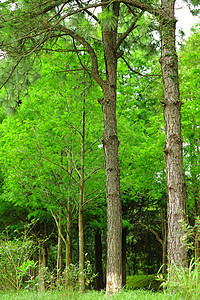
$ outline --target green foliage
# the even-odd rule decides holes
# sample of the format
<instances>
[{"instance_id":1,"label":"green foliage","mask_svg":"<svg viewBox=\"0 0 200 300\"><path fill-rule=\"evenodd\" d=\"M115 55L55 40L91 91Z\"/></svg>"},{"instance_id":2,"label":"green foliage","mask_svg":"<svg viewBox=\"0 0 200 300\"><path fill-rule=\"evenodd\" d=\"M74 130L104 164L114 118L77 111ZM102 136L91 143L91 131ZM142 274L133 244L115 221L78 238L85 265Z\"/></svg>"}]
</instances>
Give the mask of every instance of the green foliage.
<instances>
[{"instance_id":1,"label":"green foliage","mask_svg":"<svg viewBox=\"0 0 200 300\"><path fill-rule=\"evenodd\" d=\"M199 81L200 71L199 60L200 46L200 42L199 25L196 25L192 30L192 34L185 43L184 47L181 49L179 57L180 57L180 64L179 68L180 72L180 85L181 99L184 104L182 107L182 127L183 141L184 165L186 177L187 190L188 198L188 205L190 213L195 214L194 208L197 204L199 196L199 192L200 184L198 176L200 172L199 155L199 149L200 143L199 138L200 132L198 124L200 117L200 85Z\"/></svg>"},{"instance_id":2,"label":"green foliage","mask_svg":"<svg viewBox=\"0 0 200 300\"><path fill-rule=\"evenodd\" d=\"M79 278L79 266L74 264L71 264L69 268L64 271L63 277L68 283L70 287L76 290L79 290L80 285ZM93 282L95 278L98 274L94 274L92 265L88 259L86 259L85 262L85 266L83 272L84 279L86 287L87 286L88 286Z\"/></svg>"},{"instance_id":3,"label":"green foliage","mask_svg":"<svg viewBox=\"0 0 200 300\"><path fill-rule=\"evenodd\" d=\"M112 10L108 10L107 9L103 10L100 14L99 12L98 17L99 18L102 30L105 30L110 31L115 29L117 24L117 17L115 16L113 11Z\"/></svg>"},{"instance_id":4,"label":"green foliage","mask_svg":"<svg viewBox=\"0 0 200 300\"><path fill-rule=\"evenodd\" d=\"M2 290L13 289L20 290L22 282L23 277L26 275L29 268L35 267L35 263L29 259L35 250L34 244L32 240L25 236L22 238L15 238L15 240L9 240L8 236L1 235L0 242L0 286Z\"/></svg>"},{"instance_id":5,"label":"green foliage","mask_svg":"<svg viewBox=\"0 0 200 300\"><path fill-rule=\"evenodd\" d=\"M192 250L192 253L194 253L195 260L197 257L196 258L195 247L195 243L199 243L200 241L200 218L198 215L195 219L194 225L192 226L187 222L184 220L179 220L179 223L184 234L181 238L182 241L184 246L189 250Z\"/></svg>"}]
</instances>

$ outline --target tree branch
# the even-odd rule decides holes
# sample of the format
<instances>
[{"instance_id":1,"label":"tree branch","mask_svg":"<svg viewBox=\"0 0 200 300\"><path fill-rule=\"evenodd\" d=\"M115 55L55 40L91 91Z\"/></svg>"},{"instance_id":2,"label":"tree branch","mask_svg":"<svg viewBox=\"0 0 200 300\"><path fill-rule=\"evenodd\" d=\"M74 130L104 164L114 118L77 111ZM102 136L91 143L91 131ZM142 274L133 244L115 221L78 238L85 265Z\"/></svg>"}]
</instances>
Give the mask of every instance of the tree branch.
<instances>
[{"instance_id":1,"label":"tree branch","mask_svg":"<svg viewBox=\"0 0 200 300\"><path fill-rule=\"evenodd\" d=\"M65 33L73 38L78 41L85 47L89 54L91 59L91 72L94 78L97 82L102 88L105 86L105 81L100 77L98 69L98 62L97 57L94 51L94 50L88 42L82 37L76 33L69 29L61 25L57 25L56 28L62 32L66 32Z\"/></svg>"},{"instance_id":2,"label":"tree branch","mask_svg":"<svg viewBox=\"0 0 200 300\"><path fill-rule=\"evenodd\" d=\"M20 57L20 58L12 69L11 72L8 77L0 87L0 91L3 87L9 80L13 74L15 70L23 58L24 57Z\"/></svg>"},{"instance_id":3,"label":"tree branch","mask_svg":"<svg viewBox=\"0 0 200 300\"><path fill-rule=\"evenodd\" d=\"M161 243L163 246L163 241L162 240L159 236L157 232L151 227L150 227L147 225L142 223L138 223L147 229L148 230L152 232L155 236L159 243Z\"/></svg>"},{"instance_id":4,"label":"tree branch","mask_svg":"<svg viewBox=\"0 0 200 300\"><path fill-rule=\"evenodd\" d=\"M65 238L64 238L62 233L59 227L59 225L56 217L51 208L50 211L54 219L57 226L57 228L62 239L65 245L66 243L66 242Z\"/></svg>"},{"instance_id":5,"label":"tree branch","mask_svg":"<svg viewBox=\"0 0 200 300\"><path fill-rule=\"evenodd\" d=\"M113 0L113 2L117 1L118 2L123 2L124 4L128 4L134 7L138 8L142 10L150 13L156 16L161 16L162 14L162 9L157 7L154 7L143 2L136 0Z\"/></svg>"},{"instance_id":6,"label":"tree branch","mask_svg":"<svg viewBox=\"0 0 200 300\"><path fill-rule=\"evenodd\" d=\"M124 61L130 70L136 74L137 74L144 77L161 77L161 75L155 74L151 74L153 75L149 74L143 74L139 72L134 70L126 60L124 57L121 57Z\"/></svg>"},{"instance_id":7,"label":"tree branch","mask_svg":"<svg viewBox=\"0 0 200 300\"><path fill-rule=\"evenodd\" d=\"M125 33L121 36L116 45L115 50L117 50L122 43L129 34L135 27L136 24L138 20L142 15L144 13L142 10L137 16L130 26Z\"/></svg>"},{"instance_id":8,"label":"tree branch","mask_svg":"<svg viewBox=\"0 0 200 300\"><path fill-rule=\"evenodd\" d=\"M93 170L87 177L84 181L85 182L95 173L99 170L105 166L103 165L101 165L101 166Z\"/></svg>"}]
</instances>

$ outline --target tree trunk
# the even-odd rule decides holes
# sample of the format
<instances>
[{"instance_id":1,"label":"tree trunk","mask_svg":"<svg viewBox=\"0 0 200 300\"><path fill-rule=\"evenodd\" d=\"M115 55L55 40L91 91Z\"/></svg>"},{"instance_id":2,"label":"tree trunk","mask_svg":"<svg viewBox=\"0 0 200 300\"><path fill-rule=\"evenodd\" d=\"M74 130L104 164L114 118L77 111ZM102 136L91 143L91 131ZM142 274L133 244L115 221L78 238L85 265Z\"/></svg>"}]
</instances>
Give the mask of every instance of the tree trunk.
<instances>
[{"instance_id":1,"label":"tree trunk","mask_svg":"<svg viewBox=\"0 0 200 300\"><path fill-rule=\"evenodd\" d=\"M167 273L167 228L166 213L166 209L164 209L162 215L162 242L163 240L162 247L163 251L162 256L162 273L165 274Z\"/></svg>"},{"instance_id":2,"label":"tree trunk","mask_svg":"<svg viewBox=\"0 0 200 300\"><path fill-rule=\"evenodd\" d=\"M126 240L127 232L127 228L123 228L122 231L122 282L123 288L126 284L126 251L127 247Z\"/></svg>"},{"instance_id":3,"label":"tree trunk","mask_svg":"<svg viewBox=\"0 0 200 300\"><path fill-rule=\"evenodd\" d=\"M95 234L95 273L99 275L95 278L95 288L98 290L104 289L103 275L102 258L102 246L101 235L99 231L98 230Z\"/></svg>"},{"instance_id":4,"label":"tree trunk","mask_svg":"<svg viewBox=\"0 0 200 300\"><path fill-rule=\"evenodd\" d=\"M62 274L62 211L59 212L58 229L58 242L57 259L57 283L59 286L59 281Z\"/></svg>"},{"instance_id":5,"label":"tree trunk","mask_svg":"<svg viewBox=\"0 0 200 300\"><path fill-rule=\"evenodd\" d=\"M85 288L84 273L84 236L83 219L83 215L84 195L84 166L85 146L85 98L83 98L82 107L82 128L81 147L81 170L80 187L80 191L79 210L79 275L80 291L84 292Z\"/></svg>"},{"instance_id":6,"label":"tree trunk","mask_svg":"<svg viewBox=\"0 0 200 300\"><path fill-rule=\"evenodd\" d=\"M161 29L161 40L162 54L160 60L162 71L164 90L164 99L163 103L164 107L165 131L166 136L164 149L165 155L166 174L168 199L168 261L169 265L175 264L178 265L185 263L187 256L186 248L182 244L181 239L182 231L179 224L179 220L185 219L186 211L186 190L182 159L182 149L181 126L181 115L180 117L181 104L179 94L178 67L178 62L175 44L175 27L176 21L174 15L174 8L175 0L162 0L161 5L163 12L163 16L160 21Z\"/></svg>"},{"instance_id":7,"label":"tree trunk","mask_svg":"<svg viewBox=\"0 0 200 300\"><path fill-rule=\"evenodd\" d=\"M67 228L66 245L66 267L69 267L72 262L72 212L71 197L68 203L68 209L67 224Z\"/></svg>"},{"instance_id":8,"label":"tree trunk","mask_svg":"<svg viewBox=\"0 0 200 300\"><path fill-rule=\"evenodd\" d=\"M120 174L118 156L118 152L119 142L117 134L116 107L116 92L117 86L116 82L117 76L117 54L115 50L117 33L117 23L114 29L106 29L102 30L102 35L106 68L106 81L103 87L103 99L99 100L100 105L101 103L104 119L104 125L103 142L105 163L106 183L107 213L107 268L106 289L106 293L117 293L122 287L122 218L121 205L120 182ZM119 13L119 3L115 3L105 7L108 9L112 9L116 19L118 19Z\"/></svg>"},{"instance_id":9,"label":"tree trunk","mask_svg":"<svg viewBox=\"0 0 200 300\"><path fill-rule=\"evenodd\" d=\"M39 289L41 290L45 290L45 282L43 278L43 272L44 274L43 268L46 268L47 264L46 257L46 248L45 243L44 241L41 245L41 247L39 255L39 280L41 280L41 283L39 285Z\"/></svg>"}]
</instances>

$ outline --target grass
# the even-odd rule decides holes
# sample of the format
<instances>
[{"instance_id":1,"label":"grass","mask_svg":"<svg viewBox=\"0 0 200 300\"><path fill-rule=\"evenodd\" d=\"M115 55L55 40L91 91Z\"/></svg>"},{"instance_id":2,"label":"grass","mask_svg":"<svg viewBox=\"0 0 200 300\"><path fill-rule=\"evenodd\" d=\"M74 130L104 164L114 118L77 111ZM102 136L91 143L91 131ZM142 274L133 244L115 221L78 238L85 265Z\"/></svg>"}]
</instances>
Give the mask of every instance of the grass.
<instances>
[{"instance_id":1,"label":"grass","mask_svg":"<svg viewBox=\"0 0 200 300\"><path fill-rule=\"evenodd\" d=\"M127 276L127 282L126 284L127 288L132 289L143 289L152 290L156 291L160 289L159 288L161 283L160 280L159 282L156 275L134 275L132 276Z\"/></svg>"},{"instance_id":2,"label":"grass","mask_svg":"<svg viewBox=\"0 0 200 300\"><path fill-rule=\"evenodd\" d=\"M14 292L0 292L0 299L3 300L99 300L103 299L116 300L163 300L161 299L170 300L183 299L185 298L180 298L173 295L165 295L161 292L156 292L141 290L123 290L116 295L112 295L107 298L104 291L100 292L94 291L88 291L84 293L74 292L55 291L51 292L36 292L28 290L21 290L18 295Z\"/></svg>"}]
</instances>

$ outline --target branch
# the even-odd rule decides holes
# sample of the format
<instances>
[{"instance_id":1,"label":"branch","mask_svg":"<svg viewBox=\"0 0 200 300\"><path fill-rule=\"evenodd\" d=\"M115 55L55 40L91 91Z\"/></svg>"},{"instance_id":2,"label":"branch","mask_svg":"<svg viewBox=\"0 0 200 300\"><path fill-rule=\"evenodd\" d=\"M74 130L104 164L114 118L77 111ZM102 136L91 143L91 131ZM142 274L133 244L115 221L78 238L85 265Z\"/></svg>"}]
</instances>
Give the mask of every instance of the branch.
<instances>
[{"instance_id":1,"label":"branch","mask_svg":"<svg viewBox=\"0 0 200 300\"><path fill-rule=\"evenodd\" d=\"M105 166L103 165L101 165L101 166L93 170L87 177L84 181L85 182L95 173L99 170Z\"/></svg>"},{"instance_id":2,"label":"branch","mask_svg":"<svg viewBox=\"0 0 200 300\"><path fill-rule=\"evenodd\" d=\"M87 9L85 9L85 11L90 17L91 15L91 19L92 18L98 23L100 23L100 20L94 15L95 14L91 12ZM81 6L83 8L82 4L77 0L76 1L80 8Z\"/></svg>"},{"instance_id":3,"label":"branch","mask_svg":"<svg viewBox=\"0 0 200 300\"><path fill-rule=\"evenodd\" d=\"M117 50L122 43L129 34L135 27L136 24L138 20L142 15L144 13L142 10L137 16L130 26L125 33L121 36L116 45L115 50Z\"/></svg>"},{"instance_id":4,"label":"branch","mask_svg":"<svg viewBox=\"0 0 200 300\"><path fill-rule=\"evenodd\" d=\"M84 7L77 9L66 14L59 18L54 25L54 26L58 25L61 21L72 15L76 14L80 12L86 11L91 8L96 8L103 5L101 4L103 3L98 3L100 4L94 4L88 5ZM120 0L110 0L112 1L108 1L104 3L104 5L108 5L114 2L123 2Z\"/></svg>"},{"instance_id":5,"label":"branch","mask_svg":"<svg viewBox=\"0 0 200 300\"><path fill-rule=\"evenodd\" d=\"M60 234L62 239L65 244L66 244L66 242L65 238L64 238L62 233L59 227L59 225L57 219L52 210L51 208L50 210L52 215L54 219L57 226L57 228L59 232L59 234Z\"/></svg>"},{"instance_id":6,"label":"branch","mask_svg":"<svg viewBox=\"0 0 200 300\"><path fill-rule=\"evenodd\" d=\"M0 87L0 91L3 87L9 80L13 74L15 70L23 58L24 57L20 57L20 58L12 69L11 72L8 77L5 81Z\"/></svg>"},{"instance_id":7,"label":"branch","mask_svg":"<svg viewBox=\"0 0 200 300\"><path fill-rule=\"evenodd\" d=\"M94 50L88 42L82 37L76 33L69 29L61 25L57 25L56 28L62 32L64 32L68 35L72 37L74 39L78 41L85 47L89 54L91 59L91 72L94 78L101 87L103 88L105 84L105 81L100 77L98 69L98 62L97 57L94 51Z\"/></svg>"},{"instance_id":8,"label":"branch","mask_svg":"<svg viewBox=\"0 0 200 300\"><path fill-rule=\"evenodd\" d=\"M160 244L161 243L163 246L163 241L162 240L159 236L157 232L151 227L150 227L145 224L141 223L138 223L153 233Z\"/></svg>"},{"instance_id":9,"label":"branch","mask_svg":"<svg viewBox=\"0 0 200 300\"><path fill-rule=\"evenodd\" d=\"M142 10L150 13L156 16L162 16L162 9L160 8L154 7L152 6L137 0L121 0L123 1L117 0L113 0L113 2L123 2L124 4L128 4L134 7L138 8Z\"/></svg>"},{"instance_id":10,"label":"branch","mask_svg":"<svg viewBox=\"0 0 200 300\"><path fill-rule=\"evenodd\" d=\"M33 127L33 129L34 133L37 140L37 147L38 151L41 155L44 160L48 161L52 164L58 166L58 167L66 172L67 172L67 173L73 180L79 187L80 185L76 179L72 176L68 170L61 165L55 162L54 162L50 159L44 156L40 148L40 145L37 137L36 132L34 129Z\"/></svg>"},{"instance_id":11,"label":"branch","mask_svg":"<svg viewBox=\"0 0 200 300\"><path fill-rule=\"evenodd\" d=\"M143 74L139 72L134 70L126 60L124 57L121 57L124 61L130 70L136 74L137 74L144 77L150 77L148 76L153 77L161 77L161 75L155 74L150 75L152 74Z\"/></svg>"},{"instance_id":12,"label":"branch","mask_svg":"<svg viewBox=\"0 0 200 300\"><path fill-rule=\"evenodd\" d=\"M101 140L99 139L98 139L90 145L87 149L85 149L84 153L85 153L90 149L99 141Z\"/></svg>"}]
</instances>

